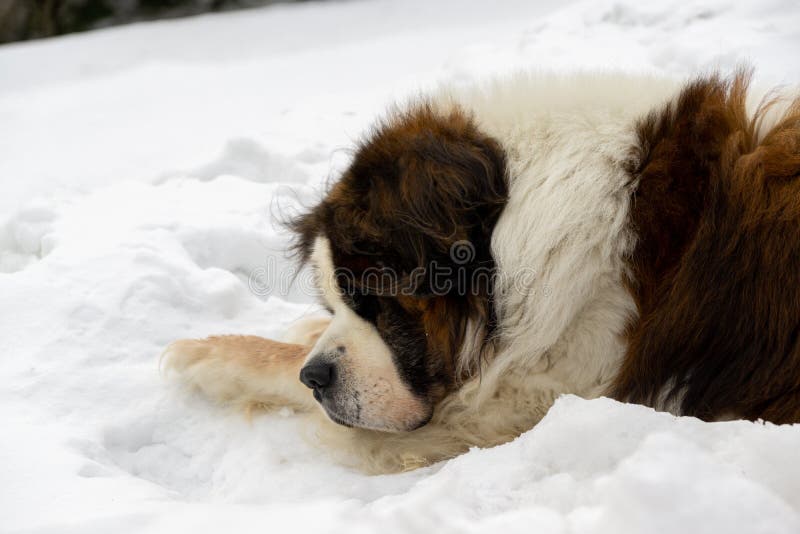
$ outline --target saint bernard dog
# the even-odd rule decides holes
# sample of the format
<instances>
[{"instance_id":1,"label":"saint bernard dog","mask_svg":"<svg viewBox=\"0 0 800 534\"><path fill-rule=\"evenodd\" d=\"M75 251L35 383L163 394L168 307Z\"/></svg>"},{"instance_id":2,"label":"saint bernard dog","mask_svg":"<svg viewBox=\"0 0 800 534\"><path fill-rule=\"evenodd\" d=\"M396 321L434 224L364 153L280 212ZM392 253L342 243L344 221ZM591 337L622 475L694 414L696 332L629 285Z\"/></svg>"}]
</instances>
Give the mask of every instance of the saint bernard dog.
<instances>
[{"instance_id":1,"label":"saint bernard dog","mask_svg":"<svg viewBox=\"0 0 800 534\"><path fill-rule=\"evenodd\" d=\"M312 268L327 316L303 321L283 344L252 336L223 336L174 342L163 355L168 368L212 398L244 407L289 404L312 413L317 439L369 472L392 472L430 464L470 449L507 442L537 424L558 396L567 393L589 398L604 396L710 421L739 418L784 423L800 422L800 97L750 89L750 73L744 69L726 77L711 73L684 83L616 74L522 75L481 85L445 87L389 111L356 147L351 163L317 205L291 222L298 260Z\"/></svg>"}]
</instances>

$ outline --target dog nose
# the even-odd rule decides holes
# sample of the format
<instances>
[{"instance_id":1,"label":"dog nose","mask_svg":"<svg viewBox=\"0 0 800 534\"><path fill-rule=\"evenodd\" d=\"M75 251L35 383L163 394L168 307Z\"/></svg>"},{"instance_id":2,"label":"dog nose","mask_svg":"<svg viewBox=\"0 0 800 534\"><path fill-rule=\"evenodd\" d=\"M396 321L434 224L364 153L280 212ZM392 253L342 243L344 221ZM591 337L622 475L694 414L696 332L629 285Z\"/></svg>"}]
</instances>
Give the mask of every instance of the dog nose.
<instances>
[{"instance_id":1,"label":"dog nose","mask_svg":"<svg viewBox=\"0 0 800 534\"><path fill-rule=\"evenodd\" d=\"M333 376L333 364L326 362L310 362L301 369L300 376L300 381L309 388L317 390L324 388L332 382Z\"/></svg>"}]
</instances>

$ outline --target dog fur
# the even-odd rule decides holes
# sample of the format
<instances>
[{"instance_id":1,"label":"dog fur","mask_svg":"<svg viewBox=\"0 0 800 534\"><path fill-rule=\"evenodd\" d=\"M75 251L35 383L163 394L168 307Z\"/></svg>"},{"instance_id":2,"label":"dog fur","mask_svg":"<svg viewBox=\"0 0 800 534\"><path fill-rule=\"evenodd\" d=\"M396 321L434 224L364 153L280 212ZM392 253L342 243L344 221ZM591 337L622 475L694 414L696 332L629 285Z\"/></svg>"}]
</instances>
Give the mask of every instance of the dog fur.
<instances>
[{"instance_id":1,"label":"dog fur","mask_svg":"<svg viewBox=\"0 0 800 534\"><path fill-rule=\"evenodd\" d=\"M280 351L269 341L247 336L176 342L165 352L166 364L214 399L245 405L287 402L312 411L320 440L346 460L370 472L390 472L423 466L468 450L507 442L536 424L560 394L570 393L589 398L606 395L708 420L741 418L800 423L800 99L749 90L749 73L741 71L726 79L711 73L682 86L668 80L612 74L584 74L564 77L523 75L471 87L447 87L393 111L364 138L350 168L320 204L293 224L301 260L313 264L333 319L313 320L293 334L302 346ZM433 293L428 279L416 280L408 295L383 295L338 279L335 270L345 265L354 273L373 265L391 266L408 283L414 270L433 261L449 262L472 273L489 266L497 276L462 295ZM320 416L310 391L296 380L302 366L322 360L336 364L347 384L336 399L322 399L328 418ZM466 262L453 259L452 250L466 242L471 248Z\"/></svg>"}]
</instances>

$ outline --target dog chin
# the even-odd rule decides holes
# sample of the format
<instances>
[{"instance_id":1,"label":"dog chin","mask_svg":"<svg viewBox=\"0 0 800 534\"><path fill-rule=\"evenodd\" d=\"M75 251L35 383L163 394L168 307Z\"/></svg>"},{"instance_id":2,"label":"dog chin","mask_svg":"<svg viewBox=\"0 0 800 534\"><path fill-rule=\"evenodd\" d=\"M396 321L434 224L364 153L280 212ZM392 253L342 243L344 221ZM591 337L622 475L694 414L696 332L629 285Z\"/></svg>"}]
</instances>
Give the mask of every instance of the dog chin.
<instances>
[{"instance_id":1,"label":"dog chin","mask_svg":"<svg viewBox=\"0 0 800 534\"><path fill-rule=\"evenodd\" d=\"M339 425L349 428L357 428L374 431L390 433L404 433L413 431L423 427L429 423L432 417L432 412L413 424L396 425L383 421L374 421L357 419L345 414L341 414L331 407L328 402L322 401L320 405L328 418L333 422Z\"/></svg>"}]
</instances>

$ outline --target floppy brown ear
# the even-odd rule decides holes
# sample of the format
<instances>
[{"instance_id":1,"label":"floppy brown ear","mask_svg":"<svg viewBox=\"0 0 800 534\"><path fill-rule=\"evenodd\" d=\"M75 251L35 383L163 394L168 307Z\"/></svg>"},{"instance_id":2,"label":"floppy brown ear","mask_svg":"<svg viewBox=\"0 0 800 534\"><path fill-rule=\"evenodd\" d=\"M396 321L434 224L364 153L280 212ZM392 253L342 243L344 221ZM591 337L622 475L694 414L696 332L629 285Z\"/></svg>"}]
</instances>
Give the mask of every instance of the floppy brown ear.
<instances>
[{"instance_id":1,"label":"floppy brown ear","mask_svg":"<svg viewBox=\"0 0 800 534\"><path fill-rule=\"evenodd\" d=\"M455 242L467 240L478 249L488 246L488 238L507 200L508 192L504 153L493 139L480 133L470 120L458 111L437 120L429 130L421 130L412 140L410 146L398 162L402 175L399 190L407 210L407 225L428 237L439 253L448 252Z\"/></svg>"}]
</instances>

